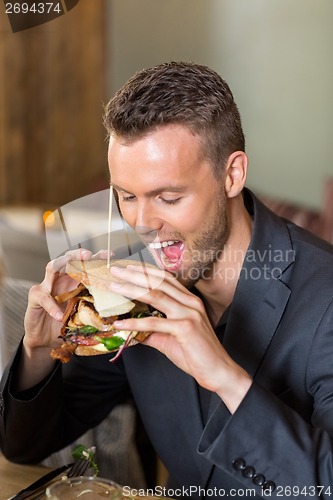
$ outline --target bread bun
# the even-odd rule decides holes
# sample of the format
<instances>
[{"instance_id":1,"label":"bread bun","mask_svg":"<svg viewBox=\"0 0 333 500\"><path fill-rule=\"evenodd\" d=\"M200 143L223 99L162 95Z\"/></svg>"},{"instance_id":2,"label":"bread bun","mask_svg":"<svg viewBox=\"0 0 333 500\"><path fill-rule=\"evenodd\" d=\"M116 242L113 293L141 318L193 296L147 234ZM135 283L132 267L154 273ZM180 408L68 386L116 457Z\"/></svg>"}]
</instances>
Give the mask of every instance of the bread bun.
<instances>
[{"instance_id":1,"label":"bread bun","mask_svg":"<svg viewBox=\"0 0 333 500\"><path fill-rule=\"evenodd\" d=\"M91 286L103 289L109 290L109 282L120 282L122 281L110 273L111 266L115 266L124 268L130 265L136 265L136 266L156 268L154 265L147 263L128 259L114 260L110 260L110 267L109 269L107 266L107 260L97 259L95 260L90 260L86 261L78 260L72 260L67 263L66 268L66 273L74 279L89 287Z\"/></svg>"}]
</instances>

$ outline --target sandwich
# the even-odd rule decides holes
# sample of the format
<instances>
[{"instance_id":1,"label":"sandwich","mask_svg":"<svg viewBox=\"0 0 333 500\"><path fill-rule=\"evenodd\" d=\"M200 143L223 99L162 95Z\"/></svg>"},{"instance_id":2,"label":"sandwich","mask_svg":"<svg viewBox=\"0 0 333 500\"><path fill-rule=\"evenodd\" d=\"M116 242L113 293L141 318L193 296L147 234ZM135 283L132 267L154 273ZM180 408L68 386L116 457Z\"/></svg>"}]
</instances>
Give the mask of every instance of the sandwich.
<instances>
[{"instance_id":1,"label":"sandwich","mask_svg":"<svg viewBox=\"0 0 333 500\"><path fill-rule=\"evenodd\" d=\"M63 341L61 346L51 351L51 357L65 363L69 361L74 353L81 356L91 356L117 352L110 361L116 361L125 347L144 341L150 333L134 331L118 331L113 325L115 320L133 317L158 316L163 317L162 313L143 303L138 300L131 300L109 289L110 281L120 281L111 274L105 260L82 261L74 260L69 262L66 267L66 273L78 282L78 286L74 289L55 297L59 304L66 304L60 336ZM149 264L131 260L115 260L110 262L110 266L126 267L128 264L154 267Z\"/></svg>"}]
</instances>

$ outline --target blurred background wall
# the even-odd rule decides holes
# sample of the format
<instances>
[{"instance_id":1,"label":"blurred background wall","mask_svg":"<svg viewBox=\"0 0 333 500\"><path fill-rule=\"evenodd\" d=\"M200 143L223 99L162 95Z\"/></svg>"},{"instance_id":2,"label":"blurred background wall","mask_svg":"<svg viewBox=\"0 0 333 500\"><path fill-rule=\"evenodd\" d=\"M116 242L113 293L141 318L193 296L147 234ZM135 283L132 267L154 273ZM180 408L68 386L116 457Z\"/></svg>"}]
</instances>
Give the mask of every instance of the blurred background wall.
<instances>
[{"instance_id":1,"label":"blurred background wall","mask_svg":"<svg viewBox=\"0 0 333 500\"><path fill-rule=\"evenodd\" d=\"M81 0L74 8L54 20L29 29L13 32L5 11L4 2L0 3L0 204L41 204L49 208L60 205L90 192L98 179L107 175L105 132L102 123L103 101L106 95L105 82L105 69L108 64L105 39L106 29L105 0ZM22 14L20 19L25 27L24 21L34 20L39 14ZM16 2L16 7L28 3Z\"/></svg>"},{"instance_id":2,"label":"blurred background wall","mask_svg":"<svg viewBox=\"0 0 333 500\"><path fill-rule=\"evenodd\" d=\"M103 104L135 70L170 60L188 60L209 65L220 73L230 84L242 115L250 161L248 185L258 192L316 208L320 206L324 180L333 174L333 143L332 139L333 111L333 29L333 0L79 0L78 5L65 15L44 25L13 34L0 3L0 204L39 203L59 205L96 190L107 183L106 145L101 117Z\"/></svg>"},{"instance_id":3,"label":"blurred background wall","mask_svg":"<svg viewBox=\"0 0 333 500\"><path fill-rule=\"evenodd\" d=\"M110 50L109 87L114 91L137 69L169 60L189 60L209 65L223 76L231 86L242 115L250 161L248 185L259 192L312 207L320 207L324 180L333 174L333 28L333 0L180 0L111 0L108 4L108 36Z\"/></svg>"}]
</instances>

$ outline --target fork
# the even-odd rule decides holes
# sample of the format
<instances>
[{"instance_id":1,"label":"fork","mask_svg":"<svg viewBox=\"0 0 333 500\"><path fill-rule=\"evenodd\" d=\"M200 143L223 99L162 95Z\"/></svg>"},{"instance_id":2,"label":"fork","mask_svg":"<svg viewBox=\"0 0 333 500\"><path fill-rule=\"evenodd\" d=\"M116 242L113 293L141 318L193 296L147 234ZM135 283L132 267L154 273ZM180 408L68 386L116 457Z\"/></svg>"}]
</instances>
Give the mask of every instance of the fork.
<instances>
[{"instance_id":1,"label":"fork","mask_svg":"<svg viewBox=\"0 0 333 500\"><path fill-rule=\"evenodd\" d=\"M91 465L89 460L85 459L80 459L75 462L66 466L62 466L48 473L9 499L10 500L36 499L44 498L46 488L61 474L70 478L82 476L88 470Z\"/></svg>"},{"instance_id":2,"label":"fork","mask_svg":"<svg viewBox=\"0 0 333 500\"><path fill-rule=\"evenodd\" d=\"M83 476L86 471L88 470L91 465L90 461L87 459L80 459L78 460L72 464L67 472L66 476L70 478L73 477Z\"/></svg>"}]
</instances>

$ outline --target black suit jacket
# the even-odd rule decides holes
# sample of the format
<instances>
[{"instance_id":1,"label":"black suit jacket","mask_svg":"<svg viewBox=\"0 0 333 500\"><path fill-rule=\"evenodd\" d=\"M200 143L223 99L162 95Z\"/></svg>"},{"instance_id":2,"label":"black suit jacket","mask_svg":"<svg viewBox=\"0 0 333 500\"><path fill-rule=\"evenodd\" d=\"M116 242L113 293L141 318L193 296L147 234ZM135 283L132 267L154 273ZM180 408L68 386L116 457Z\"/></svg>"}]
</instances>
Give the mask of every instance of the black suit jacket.
<instances>
[{"instance_id":1,"label":"black suit jacket","mask_svg":"<svg viewBox=\"0 0 333 500\"><path fill-rule=\"evenodd\" d=\"M89 427L96 426L125 394L132 393L153 445L170 473L170 486L182 488L175 493L197 498L205 493L210 496L222 496L224 489L237 499L252 495L282 498L312 496L329 498L333 492L333 461L331 437L333 433L333 250L331 246L298 227L275 216L249 192L245 191L246 204L254 219L253 234L228 317L223 343L230 355L254 377L254 383L236 412L232 416L216 394L211 395L208 422L203 423L196 382L157 351L144 345L138 345L125 351L118 363L110 364L108 355L89 358L75 357L68 365L60 366L37 388L15 397L11 390L11 378L15 372L19 351L2 379L2 394L1 441L4 454L14 461L36 461L70 442ZM274 490L263 492L263 487L273 486Z\"/></svg>"}]
</instances>

